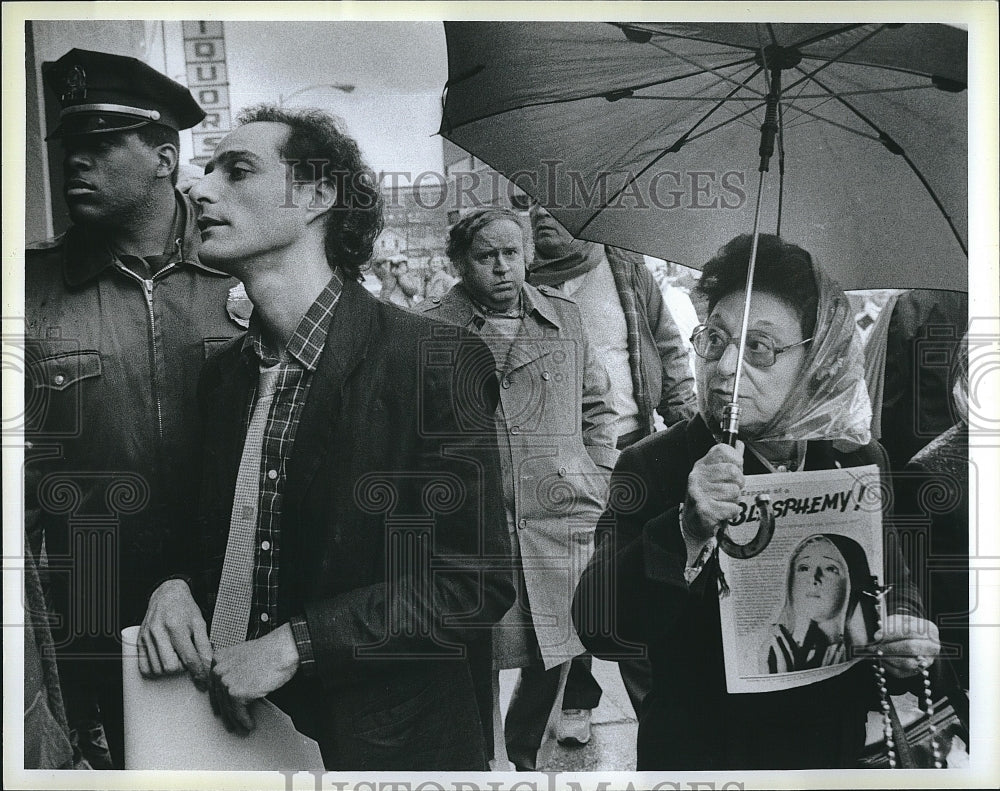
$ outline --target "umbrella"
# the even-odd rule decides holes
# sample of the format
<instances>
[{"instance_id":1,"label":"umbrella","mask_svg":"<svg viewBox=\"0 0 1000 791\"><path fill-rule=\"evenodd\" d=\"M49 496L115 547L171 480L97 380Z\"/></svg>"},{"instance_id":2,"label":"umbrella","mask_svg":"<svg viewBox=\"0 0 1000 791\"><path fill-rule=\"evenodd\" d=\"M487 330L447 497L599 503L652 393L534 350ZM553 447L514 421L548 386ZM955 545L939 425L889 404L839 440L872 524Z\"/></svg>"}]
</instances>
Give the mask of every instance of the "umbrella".
<instances>
[{"instance_id":1,"label":"umbrella","mask_svg":"<svg viewBox=\"0 0 1000 791\"><path fill-rule=\"evenodd\" d=\"M942 25L603 24L447 23L449 71L441 133L504 174L538 200L574 235L698 267L736 233L754 231L746 291L751 291L759 230L772 230L809 249L849 287L911 286L960 288L967 278L965 100L967 35ZM720 546L735 557L753 557L768 544L775 528L764 497L757 497L762 513L758 536L742 547L720 532ZM723 440L735 446L739 424L738 396L750 299L746 299L732 402L727 409ZM777 197L764 204L765 177L777 150ZM748 178L758 140L757 184Z\"/></svg>"},{"instance_id":2,"label":"umbrella","mask_svg":"<svg viewBox=\"0 0 1000 791\"><path fill-rule=\"evenodd\" d=\"M967 32L936 24L742 24L445 22L450 67L440 133L505 175L538 200L574 235L698 268L735 234L751 232L758 189L758 143L776 70L780 94L773 111L776 142L761 206L761 232L775 232L809 250L847 288L967 288Z\"/></svg>"}]
</instances>

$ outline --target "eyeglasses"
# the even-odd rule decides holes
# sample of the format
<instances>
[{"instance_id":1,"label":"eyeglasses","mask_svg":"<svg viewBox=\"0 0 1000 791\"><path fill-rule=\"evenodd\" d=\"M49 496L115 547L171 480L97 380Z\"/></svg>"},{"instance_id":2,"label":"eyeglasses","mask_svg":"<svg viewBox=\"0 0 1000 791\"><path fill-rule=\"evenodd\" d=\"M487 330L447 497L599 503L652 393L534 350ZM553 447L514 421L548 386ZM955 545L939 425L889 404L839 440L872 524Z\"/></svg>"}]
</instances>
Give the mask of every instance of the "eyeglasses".
<instances>
[{"instance_id":1,"label":"eyeglasses","mask_svg":"<svg viewBox=\"0 0 1000 791\"><path fill-rule=\"evenodd\" d=\"M811 341L812 337L796 343L779 348L770 336L760 332L748 331L744 353L744 361L757 368L768 368L775 364L777 355ZM721 358L730 344L738 345L739 341L720 329L706 325L700 325L695 328L690 340L697 355L709 361L717 361Z\"/></svg>"}]
</instances>

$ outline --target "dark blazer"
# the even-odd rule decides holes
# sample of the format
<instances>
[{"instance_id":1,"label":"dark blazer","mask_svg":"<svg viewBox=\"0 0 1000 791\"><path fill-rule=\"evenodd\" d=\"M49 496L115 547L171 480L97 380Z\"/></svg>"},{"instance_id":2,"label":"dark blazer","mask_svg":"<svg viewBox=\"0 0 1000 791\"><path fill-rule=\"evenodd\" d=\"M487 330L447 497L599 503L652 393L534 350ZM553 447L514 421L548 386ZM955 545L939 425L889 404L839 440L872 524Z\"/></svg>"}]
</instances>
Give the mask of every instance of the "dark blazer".
<instances>
[{"instance_id":1,"label":"dark blazer","mask_svg":"<svg viewBox=\"0 0 1000 791\"><path fill-rule=\"evenodd\" d=\"M486 768L475 689L489 674L489 630L514 601L493 417L498 395L489 349L476 337L376 301L359 284L347 281L333 315L328 338L312 381L289 462L282 508L278 595L279 623L304 612L316 658L316 675L301 673L271 698L292 715L298 728L318 740L328 770L458 770ZM206 431L202 525L208 566L196 588L209 618L219 583L255 368L235 341L207 363L198 388Z\"/></svg>"},{"instance_id":2,"label":"dark blazer","mask_svg":"<svg viewBox=\"0 0 1000 791\"><path fill-rule=\"evenodd\" d=\"M573 618L585 647L601 657L620 658L647 649L653 672L653 685L641 708L637 754L639 770L713 770L726 769L825 768L851 766L863 748L867 707L878 702L872 668L865 661L829 680L781 692L729 695L726 690L717 588L718 562L714 556L689 587L685 580L686 551L678 524L678 505L684 501L689 471L715 442L700 415L640 441L622 453L612 478L609 506L598 527L603 539L580 581L574 601ZM830 442L809 442L805 468L811 470L877 464L885 471L885 453L876 442L849 454L836 451ZM886 539L885 550L893 589L888 600L889 612L922 613L920 601L896 552L898 541ZM748 475L765 473L760 461L747 449L743 469Z\"/></svg>"}]
</instances>

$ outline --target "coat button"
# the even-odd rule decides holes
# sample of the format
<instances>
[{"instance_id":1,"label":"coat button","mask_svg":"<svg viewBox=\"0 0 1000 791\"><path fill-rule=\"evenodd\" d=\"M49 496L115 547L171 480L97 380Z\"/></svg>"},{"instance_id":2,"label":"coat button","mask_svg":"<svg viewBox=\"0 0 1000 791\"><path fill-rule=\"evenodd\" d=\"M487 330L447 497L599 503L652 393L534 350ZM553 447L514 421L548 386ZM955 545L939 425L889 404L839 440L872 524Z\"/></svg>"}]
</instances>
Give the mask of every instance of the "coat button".
<instances>
[{"instance_id":1,"label":"coat button","mask_svg":"<svg viewBox=\"0 0 1000 791\"><path fill-rule=\"evenodd\" d=\"M501 386L506 389L510 387L511 383L509 378L505 377L506 378L503 378L501 382Z\"/></svg>"},{"instance_id":2,"label":"coat button","mask_svg":"<svg viewBox=\"0 0 1000 791\"><path fill-rule=\"evenodd\" d=\"M54 384L58 386L63 384L65 381L65 377L60 374L54 377Z\"/></svg>"},{"instance_id":3,"label":"coat button","mask_svg":"<svg viewBox=\"0 0 1000 791\"><path fill-rule=\"evenodd\" d=\"M263 611L260 615L260 620L265 623L269 621L269 617L267 613Z\"/></svg>"},{"instance_id":4,"label":"coat button","mask_svg":"<svg viewBox=\"0 0 1000 791\"><path fill-rule=\"evenodd\" d=\"M542 379L545 380L549 380L550 378L550 373L547 371L543 371L541 375Z\"/></svg>"},{"instance_id":5,"label":"coat button","mask_svg":"<svg viewBox=\"0 0 1000 791\"><path fill-rule=\"evenodd\" d=\"M522 518L518 522L518 529L525 529L527 526L527 520Z\"/></svg>"},{"instance_id":6,"label":"coat button","mask_svg":"<svg viewBox=\"0 0 1000 791\"><path fill-rule=\"evenodd\" d=\"M563 466L558 469L558 475L561 477L565 477L567 473L567 469Z\"/></svg>"},{"instance_id":7,"label":"coat button","mask_svg":"<svg viewBox=\"0 0 1000 791\"><path fill-rule=\"evenodd\" d=\"M433 296L431 300L434 304L438 304L441 302L441 298L437 296Z\"/></svg>"},{"instance_id":8,"label":"coat button","mask_svg":"<svg viewBox=\"0 0 1000 791\"><path fill-rule=\"evenodd\" d=\"M519 427L517 426L512 426L510 429L510 434L515 435L519 435L520 431Z\"/></svg>"}]
</instances>

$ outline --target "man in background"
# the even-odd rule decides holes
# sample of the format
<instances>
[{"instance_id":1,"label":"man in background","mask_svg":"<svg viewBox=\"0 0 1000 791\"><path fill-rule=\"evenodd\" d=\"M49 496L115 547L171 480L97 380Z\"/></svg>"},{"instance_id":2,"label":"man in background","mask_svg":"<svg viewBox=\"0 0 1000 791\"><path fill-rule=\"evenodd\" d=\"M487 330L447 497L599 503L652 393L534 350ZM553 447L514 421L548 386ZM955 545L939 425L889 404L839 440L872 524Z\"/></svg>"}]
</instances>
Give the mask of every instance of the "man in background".
<instances>
[{"instance_id":1,"label":"man in background","mask_svg":"<svg viewBox=\"0 0 1000 791\"><path fill-rule=\"evenodd\" d=\"M442 297L458 282L458 278L454 277L449 270L449 263L445 258L435 255L430 259L424 285L424 299L429 300Z\"/></svg>"},{"instance_id":2,"label":"man in background","mask_svg":"<svg viewBox=\"0 0 1000 791\"><path fill-rule=\"evenodd\" d=\"M538 757L551 723L558 722L559 706L572 658L584 650L569 619L569 608L578 579L592 551L595 527L607 500L608 481L617 456L610 382L607 373L587 341L576 304L557 290L525 284L525 253L531 238L515 212L502 208L482 208L465 215L450 231L448 253L462 279L443 297L429 299L425 314L481 334L493 351L501 395L496 424L503 459L507 525L511 534L518 599L494 633L494 768L505 768L505 754L518 770L535 770L545 762ZM520 668L519 679L501 732L497 680L500 670Z\"/></svg>"},{"instance_id":3,"label":"man in background","mask_svg":"<svg viewBox=\"0 0 1000 791\"><path fill-rule=\"evenodd\" d=\"M951 399L954 382L950 373L959 352L964 346L962 339L968 325L968 294L957 291L914 289L905 292L890 300L882 310L890 318L885 343L885 365L880 417L880 441L888 454L891 468L897 472L922 448L957 422Z\"/></svg>"},{"instance_id":4,"label":"man in background","mask_svg":"<svg viewBox=\"0 0 1000 791\"><path fill-rule=\"evenodd\" d=\"M69 723L84 757L96 768L122 768L123 740L120 630L140 622L149 591L191 547L198 424L194 395L198 371L209 352L242 329L227 313L227 297L236 280L199 262L197 229L190 206L175 188L179 155L179 131L198 124L205 115L187 89L134 58L76 49L42 68L45 85L60 100L60 119L48 137L64 147L64 195L73 224L61 237L29 246L25 262L26 342L28 355L25 496L29 539L48 567L42 569L58 619L53 629Z\"/></svg>"},{"instance_id":5,"label":"man in background","mask_svg":"<svg viewBox=\"0 0 1000 791\"><path fill-rule=\"evenodd\" d=\"M542 205L535 203L530 213L534 235L535 257L528 274L529 283L554 287L577 303L590 344L610 375L618 451L626 448L654 431L657 412L667 426L695 414L694 380L683 338L665 305L662 294L641 255L574 238ZM567 682L559 734L561 744L586 744L590 738L591 710L598 706L603 691L591 672L592 657L588 655L575 658ZM636 713L652 682L647 659L632 659L619 662L625 686Z\"/></svg>"}]
</instances>

